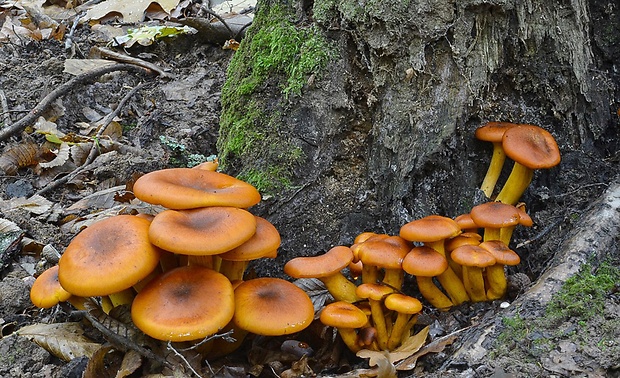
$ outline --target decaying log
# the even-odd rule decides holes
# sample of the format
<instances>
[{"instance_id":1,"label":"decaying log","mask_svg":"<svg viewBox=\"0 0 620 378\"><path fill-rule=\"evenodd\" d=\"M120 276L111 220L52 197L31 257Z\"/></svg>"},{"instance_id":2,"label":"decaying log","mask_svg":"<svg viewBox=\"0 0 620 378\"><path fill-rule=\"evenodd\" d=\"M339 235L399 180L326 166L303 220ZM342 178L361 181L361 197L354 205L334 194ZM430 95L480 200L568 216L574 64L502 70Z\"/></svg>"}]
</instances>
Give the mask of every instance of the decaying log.
<instances>
[{"instance_id":1,"label":"decaying log","mask_svg":"<svg viewBox=\"0 0 620 378\"><path fill-rule=\"evenodd\" d=\"M563 243L555 256L550 268L546 271L528 291L520 297L507 309L498 311L491 317L481 322L479 326L473 328L457 350L444 365L444 369L453 366L477 366L487 361L496 336L503 330L504 326L501 319L505 317L513 317L530 309L544 309L551 299L553 294L557 292L569 278L576 274L585 263L590 263L595 267L606 260L610 256L618 254L620 247L620 180L616 179L602 196L593 203L576 224L575 229Z\"/></svg>"}]
</instances>

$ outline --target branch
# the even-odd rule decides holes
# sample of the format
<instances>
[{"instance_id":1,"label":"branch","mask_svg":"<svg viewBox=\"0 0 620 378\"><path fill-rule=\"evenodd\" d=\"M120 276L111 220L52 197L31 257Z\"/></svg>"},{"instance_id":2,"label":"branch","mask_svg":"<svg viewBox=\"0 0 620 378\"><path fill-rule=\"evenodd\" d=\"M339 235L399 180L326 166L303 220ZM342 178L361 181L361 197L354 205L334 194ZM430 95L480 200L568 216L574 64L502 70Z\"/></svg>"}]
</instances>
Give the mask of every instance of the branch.
<instances>
[{"instance_id":1,"label":"branch","mask_svg":"<svg viewBox=\"0 0 620 378\"><path fill-rule=\"evenodd\" d=\"M83 74L76 76L67 82L61 85L47 95L25 116L11 125L0 129L0 141L4 141L11 136L24 130L27 126L31 124L57 99L79 85L93 82L101 76L108 73L119 71L125 71L144 72L145 70L130 64L113 64L115 65L105 66Z\"/></svg>"}]
</instances>

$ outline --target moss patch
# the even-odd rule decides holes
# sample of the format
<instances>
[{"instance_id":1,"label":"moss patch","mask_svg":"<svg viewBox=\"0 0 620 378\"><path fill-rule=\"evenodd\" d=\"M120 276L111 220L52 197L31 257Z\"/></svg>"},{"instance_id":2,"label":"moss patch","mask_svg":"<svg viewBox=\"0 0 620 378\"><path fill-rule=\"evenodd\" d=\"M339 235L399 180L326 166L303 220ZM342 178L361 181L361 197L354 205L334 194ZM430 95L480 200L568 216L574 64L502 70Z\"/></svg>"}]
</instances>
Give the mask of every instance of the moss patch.
<instances>
[{"instance_id":1,"label":"moss patch","mask_svg":"<svg viewBox=\"0 0 620 378\"><path fill-rule=\"evenodd\" d=\"M281 5L262 6L246 36L229 65L227 79L222 91L222 110L218 148L223 168L236 172L240 178L254 185L262 192L271 192L291 185L294 168L303 160L304 156L288 125L287 111L291 98L300 95L311 74L318 74L329 62L333 48L315 27L300 27L293 22L294 11Z\"/></svg>"}]
</instances>

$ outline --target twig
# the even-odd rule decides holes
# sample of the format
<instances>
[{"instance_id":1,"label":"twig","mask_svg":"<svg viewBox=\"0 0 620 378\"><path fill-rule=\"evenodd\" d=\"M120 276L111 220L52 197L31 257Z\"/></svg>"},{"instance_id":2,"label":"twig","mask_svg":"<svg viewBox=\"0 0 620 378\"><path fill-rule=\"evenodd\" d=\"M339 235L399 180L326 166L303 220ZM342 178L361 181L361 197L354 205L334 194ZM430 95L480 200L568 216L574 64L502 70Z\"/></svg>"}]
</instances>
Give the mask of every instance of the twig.
<instances>
[{"instance_id":1,"label":"twig","mask_svg":"<svg viewBox=\"0 0 620 378\"><path fill-rule=\"evenodd\" d=\"M170 341L167 344L167 348L172 351L175 355L182 359L189 368L197 377L202 378L202 376L194 369L186 358L173 347Z\"/></svg>"},{"instance_id":2,"label":"twig","mask_svg":"<svg viewBox=\"0 0 620 378\"><path fill-rule=\"evenodd\" d=\"M208 8L208 1L207 3L202 5L200 9L200 10L213 16L221 22L228 31L230 34L230 38L234 38L235 34L228 24L226 22L220 15Z\"/></svg>"},{"instance_id":3,"label":"twig","mask_svg":"<svg viewBox=\"0 0 620 378\"><path fill-rule=\"evenodd\" d=\"M72 25L69 32L66 36L65 45L65 50L69 50L71 51L70 56L72 58L75 53L75 46L73 43L74 38L74 34L76 30L79 23L79 20L86 14L84 13L78 13L75 17Z\"/></svg>"},{"instance_id":4,"label":"twig","mask_svg":"<svg viewBox=\"0 0 620 378\"><path fill-rule=\"evenodd\" d=\"M2 112L2 122L4 126L5 127L9 126L11 122L10 116L9 114L8 101L4 92L0 87L0 105Z\"/></svg>"},{"instance_id":5,"label":"twig","mask_svg":"<svg viewBox=\"0 0 620 378\"><path fill-rule=\"evenodd\" d=\"M54 181L47 185L35 193L41 195L66 183L91 166L97 156L98 146L96 140L101 137L101 136L107 127L120 112L130 98L139 90L145 87L148 84L143 82L139 84L135 87L122 98L115 110L108 114L102 121L99 130L94 138L95 140L83 165L82 165L69 174Z\"/></svg>"},{"instance_id":6,"label":"twig","mask_svg":"<svg viewBox=\"0 0 620 378\"><path fill-rule=\"evenodd\" d=\"M116 52L103 47L96 46L91 49L91 51L97 52L103 57L110 58L119 62L131 64L151 70L155 72L159 75L164 78L172 78L172 75L166 72L160 67L152 63L143 60L138 58Z\"/></svg>"},{"instance_id":7,"label":"twig","mask_svg":"<svg viewBox=\"0 0 620 378\"><path fill-rule=\"evenodd\" d=\"M96 69L74 77L51 92L46 96L25 116L13 124L0 129L0 141L4 141L11 136L21 131L36 120L51 104L55 100L68 92L76 86L94 81L99 77L105 74L118 71L134 71L143 72L143 69L130 64L116 64L108 66L100 67Z\"/></svg>"}]
</instances>

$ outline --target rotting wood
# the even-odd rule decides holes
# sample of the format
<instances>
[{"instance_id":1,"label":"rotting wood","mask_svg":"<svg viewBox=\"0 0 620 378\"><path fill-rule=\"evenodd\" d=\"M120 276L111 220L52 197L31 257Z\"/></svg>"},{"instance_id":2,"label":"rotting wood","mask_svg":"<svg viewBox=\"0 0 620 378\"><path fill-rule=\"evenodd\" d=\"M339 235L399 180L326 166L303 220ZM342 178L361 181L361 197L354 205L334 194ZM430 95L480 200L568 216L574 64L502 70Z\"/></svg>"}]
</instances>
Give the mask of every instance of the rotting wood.
<instances>
[{"instance_id":1,"label":"rotting wood","mask_svg":"<svg viewBox=\"0 0 620 378\"><path fill-rule=\"evenodd\" d=\"M553 294L559 291L567 280L579 272L581 267L586 263L599 264L618 252L618 240L620 236L620 179L616 178L606 191L589 208L575 226L575 230L562 244L555 256L550 267L525 294L520 297L506 310L499 310L481 322L479 327L475 327L462 342L459 348L444 364L440 370L444 371L451 366L476 366L487 362L494 336L502 331L503 323L498 319L514 316L521 310L535 308L543 309L551 301Z\"/></svg>"}]
</instances>

